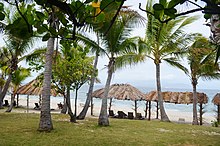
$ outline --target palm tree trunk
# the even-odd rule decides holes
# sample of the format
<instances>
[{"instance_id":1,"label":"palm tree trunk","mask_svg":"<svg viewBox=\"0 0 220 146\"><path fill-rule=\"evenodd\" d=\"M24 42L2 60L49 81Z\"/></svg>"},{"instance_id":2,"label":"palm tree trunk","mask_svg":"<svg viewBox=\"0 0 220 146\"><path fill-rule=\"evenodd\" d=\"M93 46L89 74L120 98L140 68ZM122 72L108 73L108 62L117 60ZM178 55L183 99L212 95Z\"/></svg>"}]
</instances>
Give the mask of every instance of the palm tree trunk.
<instances>
[{"instance_id":1,"label":"palm tree trunk","mask_svg":"<svg viewBox=\"0 0 220 146\"><path fill-rule=\"evenodd\" d=\"M66 100L68 111L69 117L70 115L70 122L72 122L76 123L76 117L73 113L71 108L70 97L70 87L67 87L67 93Z\"/></svg>"},{"instance_id":2,"label":"palm tree trunk","mask_svg":"<svg viewBox=\"0 0 220 146\"><path fill-rule=\"evenodd\" d=\"M197 79L193 79L192 81L193 91L193 120L192 124L194 125L198 125L200 123L198 123L197 108L197 88L196 90L197 83Z\"/></svg>"},{"instance_id":3,"label":"palm tree trunk","mask_svg":"<svg viewBox=\"0 0 220 146\"><path fill-rule=\"evenodd\" d=\"M170 121L165 111L163 101L161 90L160 75L160 64L158 64L160 63L156 64L156 74L157 88L158 99L159 105L161 116L161 121L170 122Z\"/></svg>"},{"instance_id":4,"label":"palm tree trunk","mask_svg":"<svg viewBox=\"0 0 220 146\"><path fill-rule=\"evenodd\" d=\"M62 103L64 103L63 107L61 111L62 114L66 114L67 110L67 100L65 94L64 97L64 102Z\"/></svg>"},{"instance_id":5,"label":"palm tree trunk","mask_svg":"<svg viewBox=\"0 0 220 146\"><path fill-rule=\"evenodd\" d=\"M102 102L100 114L99 116L98 125L103 126L109 126L109 123L107 111L107 99L109 90L112 77L113 73L114 60L112 57L109 62L108 69L108 75L105 87L104 95L104 99L103 97Z\"/></svg>"},{"instance_id":6,"label":"palm tree trunk","mask_svg":"<svg viewBox=\"0 0 220 146\"><path fill-rule=\"evenodd\" d=\"M14 102L16 94L11 94L11 101L10 105L6 111L7 112L11 112L13 108L14 104Z\"/></svg>"},{"instance_id":7,"label":"palm tree trunk","mask_svg":"<svg viewBox=\"0 0 220 146\"><path fill-rule=\"evenodd\" d=\"M0 94L0 109L3 108L3 101L9 87L10 83L12 79L12 74L9 74L9 75L5 84L3 90Z\"/></svg>"},{"instance_id":8,"label":"palm tree trunk","mask_svg":"<svg viewBox=\"0 0 220 146\"><path fill-rule=\"evenodd\" d=\"M75 94L75 103L74 116L78 115L77 114L77 103L78 93L78 89L76 89Z\"/></svg>"},{"instance_id":9,"label":"palm tree trunk","mask_svg":"<svg viewBox=\"0 0 220 146\"><path fill-rule=\"evenodd\" d=\"M41 108L40 121L38 130L41 131L50 131L54 128L53 127L50 110L50 93L51 85L52 67L52 63L54 47L54 38L50 38L47 43L46 61L44 75L43 87L42 94L42 104Z\"/></svg>"},{"instance_id":10,"label":"palm tree trunk","mask_svg":"<svg viewBox=\"0 0 220 146\"><path fill-rule=\"evenodd\" d=\"M92 109L93 111L92 107L93 109L92 105L93 107L92 102L92 94L94 86L96 76L95 78L95 76L91 78L90 84L87 96L86 102L85 103L85 107L84 105L83 109L77 117L77 119L84 119L87 113L89 106L89 105L91 101L91 115L93 114ZM93 67L94 67L94 71L95 70L97 69L98 59L99 55L97 51L96 55Z\"/></svg>"}]
</instances>

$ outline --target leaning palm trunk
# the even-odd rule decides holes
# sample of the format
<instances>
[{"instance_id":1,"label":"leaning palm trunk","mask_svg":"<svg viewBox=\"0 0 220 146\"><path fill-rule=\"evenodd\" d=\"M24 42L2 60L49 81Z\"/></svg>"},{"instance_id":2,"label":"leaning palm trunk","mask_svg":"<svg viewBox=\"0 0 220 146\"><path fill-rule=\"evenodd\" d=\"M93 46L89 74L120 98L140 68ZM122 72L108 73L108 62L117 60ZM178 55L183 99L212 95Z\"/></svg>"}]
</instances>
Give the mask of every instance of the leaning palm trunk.
<instances>
[{"instance_id":1,"label":"leaning palm trunk","mask_svg":"<svg viewBox=\"0 0 220 146\"><path fill-rule=\"evenodd\" d=\"M3 101L9 87L10 83L12 79L12 74L9 74L8 78L4 86L3 90L0 94L0 109L3 108Z\"/></svg>"},{"instance_id":2,"label":"leaning palm trunk","mask_svg":"<svg viewBox=\"0 0 220 146\"><path fill-rule=\"evenodd\" d=\"M113 73L114 60L112 57L109 62L108 69L108 75L105 87L104 95L104 99L103 97L102 102L101 109L98 122L98 125L103 126L109 126L109 123L107 111L107 98L110 86L111 80Z\"/></svg>"},{"instance_id":3,"label":"leaning palm trunk","mask_svg":"<svg viewBox=\"0 0 220 146\"><path fill-rule=\"evenodd\" d=\"M89 89L85 105L83 109L79 115L78 114L77 119L84 119L87 113L89 106L90 103L92 98L92 94L94 86L95 80L95 76L91 78L90 83ZM96 70L98 61L98 57L99 55L100 54L96 53L95 61L94 62L94 67L93 65L94 69L95 70ZM91 107L92 109L92 104Z\"/></svg>"},{"instance_id":4,"label":"leaning palm trunk","mask_svg":"<svg viewBox=\"0 0 220 146\"><path fill-rule=\"evenodd\" d=\"M67 106L66 101L67 100L65 94L63 94L64 98L64 103L63 107L61 111L62 114L66 114L67 110Z\"/></svg>"},{"instance_id":5,"label":"leaning palm trunk","mask_svg":"<svg viewBox=\"0 0 220 146\"><path fill-rule=\"evenodd\" d=\"M11 96L11 101L10 105L6 111L7 112L11 112L13 108L15 99L16 93L13 93Z\"/></svg>"},{"instance_id":6,"label":"leaning palm trunk","mask_svg":"<svg viewBox=\"0 0 220 146\"><path fill-rule=\"evenodd\" d=\"M199 125L198 121L197 112L197 93L196 89L197 81L196 79L193 79L192 83L193 89L193 120L192 124L195 125Z\"/></svg>"},{"instance_id":7,"label":"leaning palm trunk","mask_svg":"<svg viewBox=\"0 0 220 146\"><path fill-rule=\"evenodd\" d=\"M157 88L158 99L160 110L161 117L161 121L170 122L170 121L166 113L164 108L162 95L161 90L160 75L160 64L156 64L156 74Z\"/></svg>"},{"instance_id":8,"label":"leaning palm trunk","mask_svg":"<svg viewBox=\"0 0 220 146\"><path fill-rule=\"evenodd\" d=\"M73 113L71 108L70 95L70 87L67 87L67 92L66 101L69 117L70 115L70 122L72 122L76 123L76 117Z\"/></svg>"},{"instance_id":9,"label":"leaning palm trunk","mask_svg":"<svg viewBox=\"0 0 220 146\"><path fill-rule=\"evenodd\" d=\"M41 131L49 131L53 129L53 126L51 118L50 107L50 93L51 85L52 67L52 59L54 48L54 38L50 38L47 43L46 61L44 75L43 87L42 94L42 104L40 117L40 121L38 130Z\"/></svg>"}]
</instances>

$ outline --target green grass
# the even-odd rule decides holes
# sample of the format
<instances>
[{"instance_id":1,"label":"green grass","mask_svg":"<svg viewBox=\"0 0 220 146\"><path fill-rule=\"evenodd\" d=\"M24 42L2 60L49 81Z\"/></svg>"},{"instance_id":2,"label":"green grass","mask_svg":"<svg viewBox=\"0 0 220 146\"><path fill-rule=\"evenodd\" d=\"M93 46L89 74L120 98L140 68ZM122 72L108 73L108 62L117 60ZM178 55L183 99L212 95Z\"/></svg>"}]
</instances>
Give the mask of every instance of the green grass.
<instances>
[{"instance_id":1,"label":"green grass","mask_svg":"<svg viewBox=\"0 0 220 146\"><path fill-rule=\"evenodd\" d=\"M0 146L14 145L18 146L23 145L34 146L32 145L41 146L57 146L55 145L64 146L76 146L80 145L96 146L100 145L107 146L121 146L126 145L135 146L140 145L147 146L154 145L158 146L165 145L163 146L172 145L178 146L181 145L205 145L216 146L220 145L220 128L204 126L195 126L183 124L170 123L166 123L157 121L135 120L119 119L110 119L110 126L106 127L101 127L97 126L97 118L90 118L82 121L78 121L78 123L71 123L67 120L69 119L68 115L52 114L54 129L51 133L39 132L37 130L39 122L39 114L31 114L9 113L0 113Z\"/></svg>"}]
</instances>

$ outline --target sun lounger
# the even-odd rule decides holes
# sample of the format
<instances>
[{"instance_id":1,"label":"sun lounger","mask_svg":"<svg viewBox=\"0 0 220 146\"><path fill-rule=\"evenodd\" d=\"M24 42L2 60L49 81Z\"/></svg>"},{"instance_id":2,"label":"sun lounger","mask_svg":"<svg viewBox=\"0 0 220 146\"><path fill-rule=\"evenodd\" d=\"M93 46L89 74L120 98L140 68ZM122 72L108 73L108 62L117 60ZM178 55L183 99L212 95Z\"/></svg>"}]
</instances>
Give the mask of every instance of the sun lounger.
<instances>
[{"instance_id":1,"label":"sun lounger","mask_svg":"<svg viewBox=\"0 0 220 146\"><path fill-rule=\"evenodd\" d=\"M126 114L122 111L118 111L118 118L127 118L127 114Z\"/></svg>"},{"instance_id":2,"label":"sun lounger","mask_svg":"<svg viewBox=\"0 0 220 146\"><path fill-rule=\"evenodd\" d=\"M145 118L140 114L142 113L138 113L137 112L136 119L143 120Z\"/></svg>"},{"instance_id":3,"label":"sun lounger","mask_svg":"<svg viewBox=\"0 0 220 146\"><path fill-rule=\"evenodd\" d=\"M2 105L4 106L9 106L9 104L8 100L4 100L5 104Z\"/></svg>"},{"instance_id":4,"label":"sun lounger","mask_svg":"<svg viewBox=\"0 0 220 146\"><path fill-rule=\"evenodd\" d=\"M134 119L134 117L133 112L128 112L128 119Z\"/></svg>"},{"instance_id":5,"label":"sun lounger","mask_svg":"<svg viewBox=\"0 0 220 146\"><path fill-rule=\"evenodd\" d=\"M114 111L113 110L109 110L109 117L115 117Z\"/></svg>"}]
</instances>

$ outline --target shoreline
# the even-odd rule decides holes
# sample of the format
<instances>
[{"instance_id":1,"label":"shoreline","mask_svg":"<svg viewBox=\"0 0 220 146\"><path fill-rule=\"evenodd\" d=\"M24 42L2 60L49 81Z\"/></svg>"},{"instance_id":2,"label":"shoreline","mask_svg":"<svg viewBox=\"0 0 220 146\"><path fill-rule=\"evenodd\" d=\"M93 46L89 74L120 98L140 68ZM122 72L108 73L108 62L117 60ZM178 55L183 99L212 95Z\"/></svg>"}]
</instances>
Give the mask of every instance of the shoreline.
<instances>
[{"instance_id":1,"label":"shoreline","mask_svg":"<svg viewBox=\"0 0 220 146\"><path fill-rule=\"evenodd\" d=\"M181 111L173 109L165 109L168 116L171 122L183 123L190 124L192 123L192 112ZM23 96L20 96L19 99L19 106L24 107L19 109L13 108L12 112L27 113L27 97ZM51 110L52 113L60 113L61 110L59 109L57 104L61 102L62 103L63 102L63 98L58 98L55 100L51 100ZM134 110L128 106L123 106L121 107L113 105L111 109L114 111L114 114L117 114L117 111L123 111L127 114L129 112L133 112L134 114ZM29 101L29 113L40 113L40 110L35 110L34 107L35 106L34 103L38 103L40 99L36 98L31 98L30 96ZM212 116L215 114L209 113L204 113L203 117L204 125L211 125L211 122L216 120L215 116ZM94 116L91 116L91 109L89 108L86 116L89 117L98 117L101 108L101 104L95 104L93 110ZM77 114L79 114L83 108L84 103L80 102L80 104L78 101L77 108ZM155 120L156 114L154 110L152 110L151 113L151 120ZM145 115L144 110L140 108L137 111L141 113L144 118ZM10 96L6 96L4 100L8 100L10 103ZM7 108L5 107L3 111L1 108L0 112L4 112ZM74 106L71 102L72 110Z\"/></svg>"}]
</instances>

